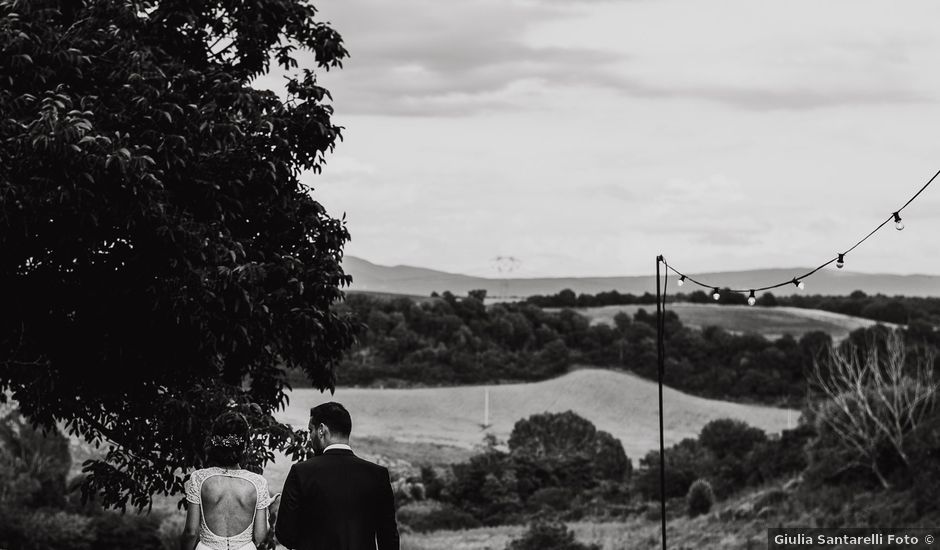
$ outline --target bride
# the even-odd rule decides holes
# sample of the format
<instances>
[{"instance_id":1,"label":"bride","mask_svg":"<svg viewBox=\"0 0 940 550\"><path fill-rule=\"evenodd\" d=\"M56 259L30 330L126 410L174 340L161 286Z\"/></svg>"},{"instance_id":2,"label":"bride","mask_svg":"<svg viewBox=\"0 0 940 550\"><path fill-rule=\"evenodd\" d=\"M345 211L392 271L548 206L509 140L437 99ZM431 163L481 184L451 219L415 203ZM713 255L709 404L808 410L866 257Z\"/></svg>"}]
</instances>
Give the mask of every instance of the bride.
<instances>
[{"instance_id":1,"label":"bride","mask_svg":"<svg viewBox=\"0 0 940 550\"><path fill-rule=\"evenodd\" d=\"M268 512L270 507L272 517L276 512L279 496L270 497L267 483L264 477L241 468L239 464L247 448L249 437L249 427L245 418L237 412L225 412L215 420L206 447L209 461L217 466L194 471L185 485L187 505L187 518L180 540L180 550L255 550L265 539L269 530Z\"/></svg>"}]
</instances>

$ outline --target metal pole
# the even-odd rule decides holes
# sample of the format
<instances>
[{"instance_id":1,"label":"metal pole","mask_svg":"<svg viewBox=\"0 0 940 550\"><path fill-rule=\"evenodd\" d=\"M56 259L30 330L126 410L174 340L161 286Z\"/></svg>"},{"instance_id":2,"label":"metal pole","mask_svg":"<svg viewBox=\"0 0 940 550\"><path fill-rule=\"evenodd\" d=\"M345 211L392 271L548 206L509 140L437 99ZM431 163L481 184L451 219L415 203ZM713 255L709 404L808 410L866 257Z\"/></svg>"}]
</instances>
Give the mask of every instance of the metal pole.
<instances>
[{"instance_id":1,"label":"metal pole","mask_svg":"<svg viewBox=\"0 0 940 550\"><path fill-rule=\"evenodd\" d=\"M659 421L660 449L660 480L662 548L666 550L666 508L665 485L665 467L664 434L663 395L664 361L664 321L662 307L662 293L660 285L660 264L664 258L660 255L656 259L656 285L657 307L657 339L658 373Z\"/></svg>"},{"instance_id":2,"label":"metal pole","mask_svg":"<svg viewBox=\"0 0 940 550\"><path fill-rule=\"evenodd\" d=\"M489 423L489 389L485 387L484 406L484 419L483 424L484 428L488 428L490 424Z\"/></svg>"}]
</instances>

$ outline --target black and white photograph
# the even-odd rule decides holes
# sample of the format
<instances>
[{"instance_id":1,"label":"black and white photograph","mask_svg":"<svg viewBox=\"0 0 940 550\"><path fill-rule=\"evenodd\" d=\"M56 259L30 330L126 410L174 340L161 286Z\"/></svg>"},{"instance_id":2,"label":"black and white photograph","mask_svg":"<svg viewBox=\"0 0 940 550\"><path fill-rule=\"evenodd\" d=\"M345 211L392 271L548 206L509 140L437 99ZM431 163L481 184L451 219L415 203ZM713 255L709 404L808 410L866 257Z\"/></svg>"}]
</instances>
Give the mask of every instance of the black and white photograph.
<instances>
[{"instance_id":1,"label":"black and white photograph","mask_svg":"<svg viewBox=\"0 0 940 550\"><path fill-rule=\"evenodd\" d=\"M656 550L800 548L933 548L940 533L940 175L940 4L932 1L832 0L0 0L0 550Z\"/></svg>"}]
</instances>

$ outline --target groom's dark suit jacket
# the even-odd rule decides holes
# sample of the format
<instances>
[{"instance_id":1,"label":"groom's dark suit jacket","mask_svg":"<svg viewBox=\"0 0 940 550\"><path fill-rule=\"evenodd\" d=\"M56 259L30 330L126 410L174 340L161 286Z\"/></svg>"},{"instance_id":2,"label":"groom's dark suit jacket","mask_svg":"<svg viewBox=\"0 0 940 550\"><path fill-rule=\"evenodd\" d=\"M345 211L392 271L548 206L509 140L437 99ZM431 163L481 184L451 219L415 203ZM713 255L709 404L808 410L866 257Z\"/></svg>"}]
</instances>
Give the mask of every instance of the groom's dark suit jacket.
<instances>
[{"instance_id":1,"label":"groom's dark suit jacket","mask_svg":"<svg viewBox=\"0 0 940 550\"><path fill-rule=\"evenodd\" d=\"M350 450L330 449L321 455L292 466L284 485L275 530L278 541L289 549L306 550L399 550L399 538L393 494L388 469L357 457Z\"/></svg>"}]
</instances>

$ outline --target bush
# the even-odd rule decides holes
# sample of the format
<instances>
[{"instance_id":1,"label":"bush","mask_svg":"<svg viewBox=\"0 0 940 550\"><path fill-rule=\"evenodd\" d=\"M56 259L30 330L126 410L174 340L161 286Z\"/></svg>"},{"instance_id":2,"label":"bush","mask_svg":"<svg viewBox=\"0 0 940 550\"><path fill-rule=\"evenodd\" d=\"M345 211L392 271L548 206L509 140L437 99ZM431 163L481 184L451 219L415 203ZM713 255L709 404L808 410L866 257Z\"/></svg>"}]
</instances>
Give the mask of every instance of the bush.
<instances>
[{"instance_id":1,"label":"bush","mask_svg":"<svg viewBox=\"0 0 940 550\"><path fill-rule=\"evenodd\" d=\"M178 550L180 543L180 535L184 528L186 516L184 513L175 513L165 517L160 524L158 531L158 535L161 540L163 550Z\"/></svg>"},{"instance_id":2,"label":"bush","mask_svg":"<svg viewBox=\"0 0 940 550\"><path fill-rule=\"evenodd\" d=\"M715 501L714 492L710 483L706 480L702 479L697 479L691 486L687 498L688 514L693 517L709 513Z\"/></svg>"},{"instance_id":3,"label":"bush","mask_svg":"<svg viewBox=\"0 0 940 550\"><path fill-rule=\"evenodd\" d=\"M25 513L0 510L0 548L24 550L97 550L92 518L62 511L33 511Z\"/></svg>"},{"instance_id":4,"label":"bush","mask_svg":"<svg viewBox=\"0 0 940 550\"><path fill-rule=\"evenodd\" d=\"M707 474L713 485L714 494L720 498L724 498L736 491L745 487L753 475L745 458L753 451L768 442L764 431L748 425L742 421L730 419L719 419L710 422L702 428L699 438L700 445L707 450L710 460L707 468L703 467L703 472Z\"/></svg>"},{"instance_id":5,"label":"bush","mask_svg":"<svg viewBox=\"0 0 940 550\"><path fill-rule=\"evenodd\" d=\"M521 507L518 491L516 474L512 462L507 454L496 451L488 451L471 458L468 462L452 465L453 480L449 485L443 495L449 503L471 514L486 525L494 525L506 523L512 520Z\"/></svg>"},{"instance_id":6,"label":"bush","mask_svg":"<svg viewBox=\"0 0 940 550\"><path fill-rule=\"evenodd\" d=\"M95 533L94 550L124 550L129 547L138 550L164 550L159 530L161 521L153 516L124 514L108 511L93 518L93 526Z\"/></svg>"},{"instance_id":7,"label":"bush","mask_svg":"<svg viewBox=\"0 0 940 550\"><path fill-rule=\"evenodd\" d=\"M401 524L409 527L415 532L430 532L442 530L460 530L481 527L482 523L470 514L451 506L438 503L432 503L427 502L413 503L398 510L398 519Z\"/></svg>"},{"instance_id":8,"label":"bush","mask_svg":"<svg viewBox=\"0 0 940 550\"><path fill-rule=\"evenodd\" d=\"M814 422L817 435L806 447L808 465L804 475L810 483L853 484L868 486L878 482L884 488L883 481L904 474L906 470L897 458L897 453L892 446L883 440L868 442L867 456L862 456L859 450L850 446L846 436L833 427L829 417L846 418L846 414L837 404L830 400L816 408ZM855 402L850 410L862 406ZM904 440L910 440L909 433Z\"/></svg>"},{"instance_id":9,"label":"bush","mask_svg":"<svg viewBox=\"0 0 940 550\"><path fill-rule=\"evenodd\" d=\"M697 479L707 474L708 464L706 453L696 439L686 438L675 445L665 449L666 459L665 493L667 498L684 498L687 494L690 486ZM658 451L650 451L645 457L640 460L640 467L634 477L636 488L645 500L658 500L660 496L660 457Z\"/></svg>"},{"instance_id":10,"label":"bush","mask_svg":"<svg viewBox=\"0 0 940 550\"><path fill-rule=\"evenodd\" d=\"M816 431L811 424L803 424L792 430L784 430L779 438L775 437L757 445L747 456L745 462L745 469L748 474L748 484L754 485L770 481L785 476L797 474L805 470L807 466L806 446L816 435Z\"/></svg>"},{"instance_id":11,"label":"bush","mask_svg":"<svg viewBox=\"0 0 940 550\"><path fill-rule=\"evenodd\" d=\"M763 430L750 426L743 421L730 419L717 419L706 424L700 432L699 441L702 446L712 452L717 458L721 459L730 456L742 458L758 444L767 440L766 434Z\"/></svg>"},{"instance_id":12,"label":"bush","mask_svg":"<svg viewBox=\"0 0 940 550\"><path fill-rule=\"evenodd\" d=\"M600 550L600 546L593 544L588 545L578 542L572 532L563 524L555 524L537 523L530 526L527 532L520 538L510 542L506 550Z\"/></svg>"},{"instance_id":13,"label":"bush","mask_svg":"<svg viewBox=\"0 0 940 550\"><path fill-rule=\"evenodd\" d=\"M544 510L557 511L567 510L571 505L574 496L570 490L558 487L547 487L538 490L530 496L526 503L529 508L536 511Z\"/></svg>"},{"instance_id":14,"label":"bush","mask_svg":"<svg viewBox=\"0 0 940 550\"><path fill-rule=\"evenodd\" d=\"M421 482L425 488L425 494L428 499L432 499L439 500L446 485L446 481L438 473L435 469L430 466L421 466L420 473Z\"/></svg>"},{"instance_id":15,"label":"bush","mask_svg":"<svg viewBox=\"0 0 940 550\"><path fill-rule=\"evenodd\" d=\"M930 416L925 419L907 438L911 463L909 481L912 485L914 499L919 510L923 512L940 510L940 501L936 498L940 493L940 407L936 407Z\"/></svg>"},{"instance_id":16,"label":"bush","mask_svg":"<svg viewBox=\"0 0 940 550\"><path fill-rule=\"evenodd\" d=\"M5 504L13 508L20 505L31 507L55 506L64 504L66 489L66 478L71 466L71 458L68 440L57 430L44 431L32 425L15 409L0 417L0 504Z\"/></svg>"}]
</instances>

